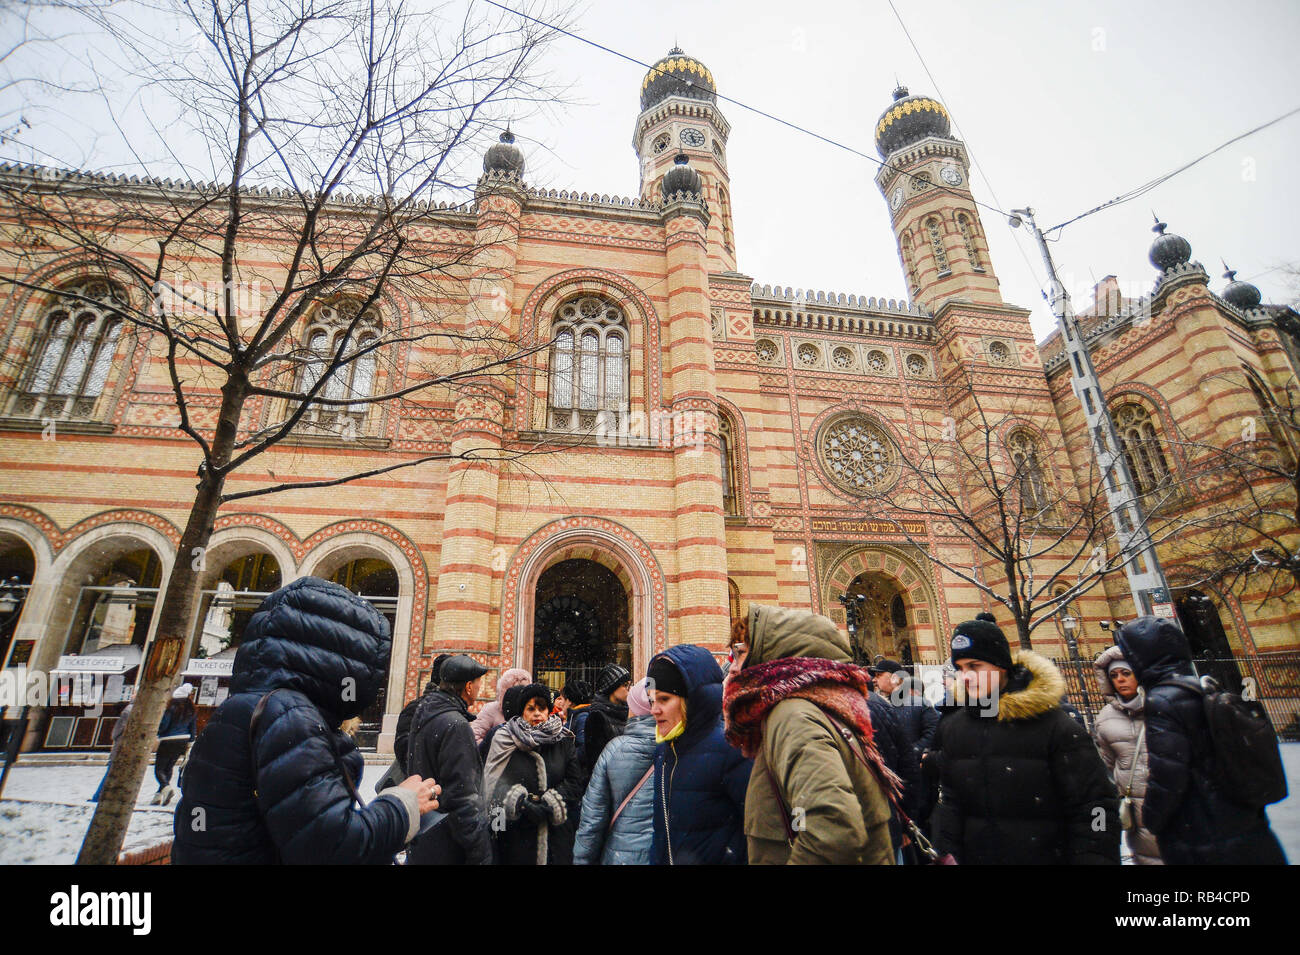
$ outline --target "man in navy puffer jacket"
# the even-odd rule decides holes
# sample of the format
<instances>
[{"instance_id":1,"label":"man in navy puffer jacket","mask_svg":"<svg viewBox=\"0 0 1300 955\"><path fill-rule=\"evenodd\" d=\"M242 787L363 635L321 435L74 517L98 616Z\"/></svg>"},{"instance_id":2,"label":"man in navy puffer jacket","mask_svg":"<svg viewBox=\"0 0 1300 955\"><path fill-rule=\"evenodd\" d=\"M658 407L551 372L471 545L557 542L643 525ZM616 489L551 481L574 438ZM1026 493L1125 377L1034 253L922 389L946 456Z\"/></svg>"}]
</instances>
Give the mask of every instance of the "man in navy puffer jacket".
<instances>
[{"instance_id":1,"label":"man in navy puffer jacket","mask_svg":"<svg viewBox=\"0 0 1300 955\"><path fill-rule=\"evenodd\" d=\"M1194 674L1188 641L1182 630L1171 621L1149 615L1127 623L1116 634L1116 642L1145 691L1145 714L1148 756L1148 781L1142 809L1142 825L1156 835L1162 858L1168 865L1287 864L1284 852L1270 828L1265 810L1239 805L1230 799L1218 777L1218 768L1199 681Z\"/></svg>"},{"instance_id":2,"label":"man in navy puffer jacket","mask_svg":"<svg viewBox=\"0 0 1300 955\"><path fill-rule=\"evenodd\" d=\"M359 782L364 763L351 738L337 730L342 721L358 715L374 701L385 675L391 644L388 623L375 608L340 585L309 576L293 582L267 597L249 622L234 662L230 697L216 711L192 748L175 814L173 864L367 863L386 864L418 830L420 807L428 801L406 785L385 790L364 809L356 809L343 773ZM267 699L254 731L250 750L250 719L262 698Z\"/></svg>"},{"instance_id":3,"label":"man in navy puffer jacket","mask_svg":"<svg viewBox=\"0 0 1300 955\"><path fill-rule=\"evenodd\" d=\"M674 693L686 699L685 728L679 737L660 743L655 756L654 791L654 831L650 864L746 864L747 842L743 826L745 796L753 763L725 741L722 719L723 674L712 654L698 645L673 646L650 660L648 671L657 691ZM664 660L672 667L671 679L662 679L657 672Z\"/></svg>"}]
</instances>

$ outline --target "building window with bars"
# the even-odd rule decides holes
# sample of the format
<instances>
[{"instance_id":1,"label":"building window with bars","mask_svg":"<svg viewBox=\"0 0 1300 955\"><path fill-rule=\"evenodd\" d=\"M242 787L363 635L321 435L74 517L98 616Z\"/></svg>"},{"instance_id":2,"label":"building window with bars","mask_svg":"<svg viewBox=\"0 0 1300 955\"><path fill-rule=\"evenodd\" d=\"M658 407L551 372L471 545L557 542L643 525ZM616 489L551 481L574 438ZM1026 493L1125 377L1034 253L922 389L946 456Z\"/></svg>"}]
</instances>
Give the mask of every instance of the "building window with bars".
<instances>
[{"instance_id":1,"label":"building window with bars","mask_svg":"<svg viewBox=\"0 0 1300 955\"><path fill-rule=\"evenodd\" d=\"M122 329L121 310L127 306L126 294L113 283L101 279L63 288L37 321L36 341L31 360L10 403L9 414L20 417L85 420L94 418L97 404L106 384Z\"/></svg>"},{"instance_id":2,"label":"building window with bars","mask_svg":"<svg viewBox=\"0 0 1300 955\"><path fill-rule=\"evenodd\" d=\"M1041 465L1037 443L1029 432L1021 430L1013 433L1008 439L1008 446L1021 498L1024 517L1033 518L1049 506L1048 486Z\"/></svg>"},{"instance_id":3,"label":"building window with bars","mask_svg":"<svg viewBox=\"0 0 1300 955\"><path fill-rule=\"evenodd\" d=\"M972 224L965 213L958 213L956 217L957 226L970 264L974 269L982 270L982 265L974 241Z\"/></svg>"},{"instance_id":4,"label":"building window with bars","mask_svg":"<svg viewBox=\"0 0 1300 955\"><path fill-rule=\"evenodd\" d=\"M741 515L740 506L738 472L735 451L734 429L728 415L722 414L719 418L719 426L724 514L730 516Z\"/></svg>"},{"instance_id":5,"label":"building window with bars","mask_svg":"<svg viewBox=\"0 0 1300 955\"><path fill-rule=\"evenodd\" d=\"M590 431L598 426L617 433L623 426L628 412L628 327L620 308L597 297L587 296L567 303L558 310L550 362L549 428L560 431Z\"/></svg>"}]
</instances>

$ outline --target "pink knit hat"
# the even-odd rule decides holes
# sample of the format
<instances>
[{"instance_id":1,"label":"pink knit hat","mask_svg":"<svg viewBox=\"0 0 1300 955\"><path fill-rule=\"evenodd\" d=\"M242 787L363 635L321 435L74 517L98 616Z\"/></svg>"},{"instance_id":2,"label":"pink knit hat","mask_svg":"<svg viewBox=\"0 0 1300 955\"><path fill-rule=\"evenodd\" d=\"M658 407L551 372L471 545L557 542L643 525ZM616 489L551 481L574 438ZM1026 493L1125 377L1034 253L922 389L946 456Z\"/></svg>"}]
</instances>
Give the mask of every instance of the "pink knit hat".
<instances>
[{"instance_id":1,"label":"pink knit hat","mask_svg":"<svg viewBox=\"0 0 1300 955\"><path fill-rule=\"evenodd\" d=\"M649 697L647 690L648 679L644 678L630 687L627 699L630 716L645 716L650 714L652 702Z\"/></svg>"}]
</instances>

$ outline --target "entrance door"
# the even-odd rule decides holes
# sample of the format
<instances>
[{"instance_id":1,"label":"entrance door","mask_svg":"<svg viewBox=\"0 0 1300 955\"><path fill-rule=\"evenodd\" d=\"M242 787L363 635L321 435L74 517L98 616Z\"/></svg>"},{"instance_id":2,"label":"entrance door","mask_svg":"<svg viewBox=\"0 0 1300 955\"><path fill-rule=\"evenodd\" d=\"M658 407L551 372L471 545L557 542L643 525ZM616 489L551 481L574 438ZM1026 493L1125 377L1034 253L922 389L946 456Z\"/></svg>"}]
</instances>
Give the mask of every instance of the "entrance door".
<instances>
[{"instance_id":1,"label":"entrance door","mask_svg":"<svg viewBox=\"0 0 1300 955\"><path fill-rule=\"evenodd\" d=\"M533 669L537 680L558 691L567 680L578 678L592 682L601 668L610 663L618 663L630 670L632 657L629 597L617 576L601 564L586 558L560 561L541 574L536 589L533 628Z\"/></svg>"},{"instance_id":2,"label":"entrance door","mask_svg":"<svg viewBox=\"0 0 1300 955\"><path fill-rule=\"evenodd\" d=\"M1190 591L1177 601L1177 613L1188 640L1197 672L1214 677L1226 691L1242 693L1242 678L1217 608L1212 600L1200 591Z\"/></svg>"}]
</instances>

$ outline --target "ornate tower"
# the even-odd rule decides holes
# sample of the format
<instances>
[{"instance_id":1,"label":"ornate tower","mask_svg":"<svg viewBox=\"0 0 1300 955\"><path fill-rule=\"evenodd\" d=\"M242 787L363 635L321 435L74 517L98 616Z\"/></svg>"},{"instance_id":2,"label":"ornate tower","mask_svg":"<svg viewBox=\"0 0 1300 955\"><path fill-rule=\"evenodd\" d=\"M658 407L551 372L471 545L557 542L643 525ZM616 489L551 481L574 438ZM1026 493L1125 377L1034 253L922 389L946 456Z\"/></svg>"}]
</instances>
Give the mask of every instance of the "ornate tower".
<instances>
[{"instance_id":1,"label":"ornate tower","mask_svg":"<svg viewBox=\"0 0 1300 955\"><path fill-rule=\"evenodd\" d=\"M649 201L660 197L660 184L680 153L686 155L701 179L710 214L707 238L709 271L735 271L736 262L729 179L726 154L729 125L717 106L714 79L708 68L676 47L655 64L643 80L640 97L641 106L632 141L640 164L640 196Z\"/></svg>"},{"instance_id":2,"label":"ornate tower","mask_svg":"<svg viewBox=\"0 0 1300 955\"><path fill-rule=\"evenodd\" d=\"M1001 299L982 224L969 187L969 160L963 144L949 136L950 120L944 106L932 98L910 94L901 86L894 91L894 101L877 122L874 137L879 154L886 160L875 179L889 206L910 296L933 313L947 299L959 299L975 303L1000 304Z\"/></svg>"}]
</instances>

